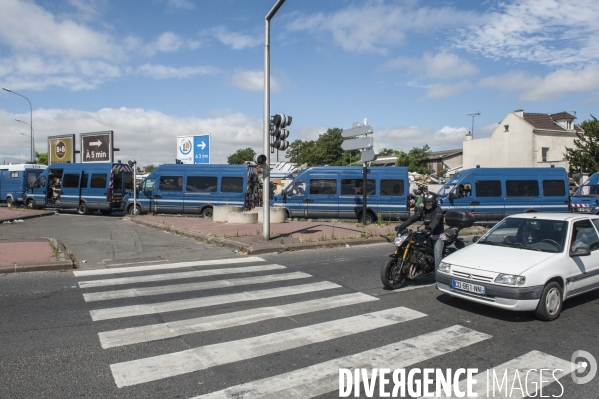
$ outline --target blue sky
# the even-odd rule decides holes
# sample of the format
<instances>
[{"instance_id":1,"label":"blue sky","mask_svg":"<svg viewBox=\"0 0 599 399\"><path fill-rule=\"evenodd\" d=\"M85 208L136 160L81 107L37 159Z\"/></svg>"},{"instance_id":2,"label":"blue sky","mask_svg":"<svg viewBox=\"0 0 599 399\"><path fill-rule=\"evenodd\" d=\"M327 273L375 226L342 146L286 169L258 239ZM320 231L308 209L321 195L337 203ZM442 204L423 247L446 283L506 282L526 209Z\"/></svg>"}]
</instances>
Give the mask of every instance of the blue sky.
<instances>
[{"instance_id":1,"label":"blue sky","mask_svg":"<svg viewBox=\"0 0 599 399\"><path fill-rule=\"evenodd\" d=\"M287 0L271 22L271 114L284 113L293 116L289 139L312 140L331 127L350 128L353 122L367 120L374 128L375 149L390 148L406 151L427 144L434 150L459 148L473 121L469 114L481 112L474 120L474 138L487 137L508 112L518 109L538 113L575 112L579 123L599 113L599 2L594 0L448 1L390 0ZM32 103L36 151L46 152L48 136L109 130L115 131L116 159L135 159L142 165L174 162L177 136L211 134L213 163L226 163L226 157L241 148L262 149L264 41L264 18L276 0L34 0L0 0L0 85L26 96ZM27 159L29 127L13 119L29 120L29 105L22 97L0 90L0 163Z\"/></svg>"}]
</instances>

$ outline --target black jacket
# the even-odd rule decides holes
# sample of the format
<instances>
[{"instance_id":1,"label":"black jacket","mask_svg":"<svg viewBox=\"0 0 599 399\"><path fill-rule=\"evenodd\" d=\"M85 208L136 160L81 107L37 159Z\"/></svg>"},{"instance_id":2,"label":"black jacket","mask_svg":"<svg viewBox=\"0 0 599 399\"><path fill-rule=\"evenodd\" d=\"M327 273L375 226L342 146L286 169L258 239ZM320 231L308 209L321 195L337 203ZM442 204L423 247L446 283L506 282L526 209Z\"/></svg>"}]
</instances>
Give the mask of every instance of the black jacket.
<instances>
[{"instance_id":1,"label":"black jacket","mask_svg":"<svg viewBox=\"0 0 599 399\"><path fill-rule=\"evenodd\" d=\"M404 222L402 223L401 227L406 227L419 220L423 221L427 227L431 229L431 234L436 235L440 234L444 232L444 218L442 209L438 206L431 210L427 212L427 210L424 206L422 207L418 207L414 215L413 215Z\"/></svg>"}]
</instances>

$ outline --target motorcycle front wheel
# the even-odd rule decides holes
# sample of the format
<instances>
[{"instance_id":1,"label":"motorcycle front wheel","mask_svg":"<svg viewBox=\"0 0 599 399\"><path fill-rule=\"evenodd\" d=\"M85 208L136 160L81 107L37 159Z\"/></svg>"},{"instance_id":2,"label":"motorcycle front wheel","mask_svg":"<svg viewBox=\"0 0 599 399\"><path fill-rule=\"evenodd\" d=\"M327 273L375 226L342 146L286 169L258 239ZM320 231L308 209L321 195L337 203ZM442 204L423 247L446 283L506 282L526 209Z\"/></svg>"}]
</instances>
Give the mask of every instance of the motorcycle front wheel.
<instances>
[{"instance_id":1,"label":"motorcycle front wheel","mask_svg":"<svg viewBox=\"0 0 599 399\"><path fill-rule=\"evenodd\" d=\"M390 257L387 261L384 262L381 268L381 280L384 286L389 289L398 289L404 284L406 277L404 272L401 272L401 263L398 259L394 257Z\"/></svg>"}]
</instances>

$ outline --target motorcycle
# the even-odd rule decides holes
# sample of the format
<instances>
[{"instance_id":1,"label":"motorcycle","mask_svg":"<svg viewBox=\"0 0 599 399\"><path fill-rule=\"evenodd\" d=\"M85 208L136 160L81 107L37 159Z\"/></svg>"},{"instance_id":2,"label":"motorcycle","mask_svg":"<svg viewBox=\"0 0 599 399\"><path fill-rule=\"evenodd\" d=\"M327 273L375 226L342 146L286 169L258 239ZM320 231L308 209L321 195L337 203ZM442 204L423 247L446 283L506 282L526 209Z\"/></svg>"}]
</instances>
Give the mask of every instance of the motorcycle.
<instances>
[{"instance_id":1,"label":"motorcycle","mask_svg":"<svg viewBox=\"0 0 599 399\"><path fill-rule=\"evenodd\" d=\"M416 280L434 274L435 270L434 250L429 234L421 228L410 230L403 228L399 229L394 240L395 250L383 264L380 272L381 280L384 286L389 289L398 289L408 280ZM471 227L474 223L474 216L471 212L449 211L445 213L445 222L449 227L444 232L444 239L443 258L465 247L465 242L459 235L460 230L466 227Z\"/></svg>"}]
</instances>

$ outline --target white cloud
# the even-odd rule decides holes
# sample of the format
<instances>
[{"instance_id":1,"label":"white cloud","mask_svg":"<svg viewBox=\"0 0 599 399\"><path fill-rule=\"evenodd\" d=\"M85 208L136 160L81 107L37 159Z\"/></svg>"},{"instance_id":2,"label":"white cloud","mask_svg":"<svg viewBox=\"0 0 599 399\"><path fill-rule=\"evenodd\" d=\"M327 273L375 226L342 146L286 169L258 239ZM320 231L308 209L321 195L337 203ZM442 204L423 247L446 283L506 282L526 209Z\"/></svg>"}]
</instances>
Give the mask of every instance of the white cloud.
<instances>
[{"instance_id":1,"label":"white cloud","mask_svg":"<svg viewBox=\"0 0 599 399\"><path fill-rule=\"evenodd\" d=\"M121 150L115 153L115 158L123 160L136 159L140 165L173 163L176 156L176 136L211 134L211 152L212 163L226 163L226 158L238 149L250 147L258 151L262 148L262 121L239 113L224 113L214 118L180 118L151 110L122 108L118 109L105 108L95 112L61 109L35 110L33 116L36 148L38 152L47 152L47 136L98 131L113 130L115 146ZM3 145L0 150L0 162L16 162L21 145L21 155L28 154L28 148L20 134L26 126L14 121L15 118L29 120L29 112L25 115L13 114L0 110L0 125L4 126L3 137Z\"/></svg>"},{"instance_id":2,"label":"white cloud","mask_svg":"<svg viewBox=\"0 0 599 399\"><path fill-rule=\"evenodd\" d=\"M245 35L234 32L229 31L227 27L221 26L211 28L210 32L216 39L235 50L240 50L248 48L252 48L257 46L262 43L263 38Z\"/></svg>"},{"instance_id":3,"label":"white cloud","mask_svg":"<svg viewBox=\"0 0 599 399\"><path fill-rule=\"evenodd\" d=\"M476 75L480 71L477 67L466 60L454 54L443 51L435 55L426 52L420 59L405 57L399 57L386 63L384 69L392 69L409 68L414 72L427 78L440 79L448 79L461 78Z\"/></svg>"},{"instance_id":4,"label":"white cloud","mask_svg":"<svg viewBox=\"0 0 599 399\"><path fill-rule=\"evenodd\" d=\"M421 148L426 144L434 151L462 148L462 143L469 129L464 127L457 128L445 126L438 130L423 128L415 126L403 126L399 127L389 128L384 127L376 129L376 150L378 151L384 148L389 148L406 152L415 147Z\"/></svg>"},{"instance_id":5,"label":"white cloud","mask_svg":"<svg viewBox=\"0 0 599 399\"><path fill-rule=\"evenodd\" d=\"M196 40L187 40L180 36L172 32L164 32L154 41L147 44L143 50L145 54L151 56L159 52L163 52L167 53L171 52L175 52L182 49L194 49L199 48L200 42ZM135 44L136 40L134 39L128 39L133 40L132 44Z\"/></svg>"},{"instance_id":6,"label":"white cloud","mask_svg":"<svg viewBox=\"0 0 599 399\"><path fill-rule=\"evenodd\" d=\"M480 22L464 27L456 38L456 47L469 51L482 54L490 59L511 59L519 61L527 61L556 66L578 63L593 63L599 61L599 44L596 39L599 34L599 26L596 22L599 18L599 2L592 0L524 0L515 2L501 2L494 11L488 12Z\"/></svg>"},{"instance_id":7,"label":"white cloud","mask_svg":"<svg viewBox=\"0 0 599 399\"><path fill-rule=\"evenodd\" d=\"M535 102L558 98L571 93L588 93L592 95L599 90L599 64L592 64L580 70L571 70L563 69L550 73L543 77L517 71L483 79L478 83L482 87L488 87L501 90L507 92L519 92L519 100Z\"/></svg>"},{"instance_id":8,"label":"white cloud","mask_svg":"<svg viewBox=\"0 0 599 399\"><path fill-rule=\"evenodd\" d=\"M453 95L473 87L471 83L466 81L462 81L454 84L435 84L427 91L426 96L428 98L442 98L449 97Z\"/></svg>"},{"instance_id":9,"label":"white cloud","mask_svg":"<svg viewBox=\"0 0 599 399\"><path fill-rule=\"evenodd\" d=\"M177 67L152 64L144 64L136 69L137 73L157 80L175 78L180 79L187 78L198 75L216 74L221 72L218 68L212 67L205 67L201 66L197 67Z\"/></svg>"},{"instance_id":10,"label":"white cloud","mask_svg":"<svg viewBox=\"0 0 599 399\"><path fill-rule=\"evenodd\" d=\"M360 7L350 6L345 9L329 13L321 12L309 15L294 12L287 17L291 20L286 24L288 30L293 32L300 31L307 31L315 36L322 37L324 32L333 36L333 41L347 51L356 52L370 52L382 54L386 54L389 48L403 44L407 32L417 32L424 34L450 27L461 26L475 18L475 14L471 12L465 12L446 7L437 8L423 7L416 9L406 2L404 6L385 4L380 1L370 1Z\"/></svg>"},{"instance_id":11,"label":"white cloud","mask_svg":"<svg viewBox=\"0 0 599 399\"><path fill-rule=\"evenodd\" d=\"M234 74L231 81L233 85L240 88L244 90L255 91L264 91L264 70L237 70ZM270 81L270 85L271 91L277 91L281 88L278 82L271 74Z\"/></svg>"}]
</instances>

